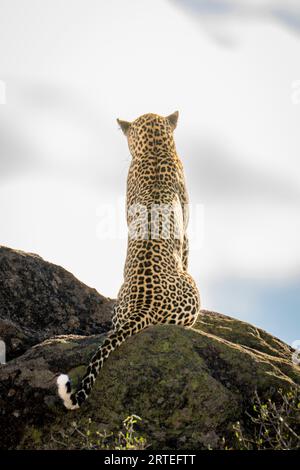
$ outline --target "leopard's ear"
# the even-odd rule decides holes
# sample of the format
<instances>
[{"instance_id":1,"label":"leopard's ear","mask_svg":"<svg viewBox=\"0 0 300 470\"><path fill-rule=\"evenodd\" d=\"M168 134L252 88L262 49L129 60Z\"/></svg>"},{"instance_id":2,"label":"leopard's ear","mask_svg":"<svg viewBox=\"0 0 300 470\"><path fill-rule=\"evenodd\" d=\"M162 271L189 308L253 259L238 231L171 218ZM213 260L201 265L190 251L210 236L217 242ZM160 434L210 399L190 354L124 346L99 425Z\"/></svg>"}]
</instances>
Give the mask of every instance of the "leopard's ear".
<instances>
[{"instance_id":1,"label":"leopard's ear","mask_svg":"<svg viewBox=\"0 0 300 470\"><path fill-rule=\"evenodd\" d=\"M175 112L167 116L166 118L174 131L175 127L176 129L178 119L179 113L180 112L176 111Z\"/></svg>"},{"instance_id":2,"label":"leopard's ear","mask_svg":"<svg viewBox=\"0 0 300 470\"><path fill-rule=\"evenodd\" d=\"M117 121L124 134L127 135L131 125L131 123L127 121L122 121L124 120L117 119Z\"/></svg>"}]
</instances>

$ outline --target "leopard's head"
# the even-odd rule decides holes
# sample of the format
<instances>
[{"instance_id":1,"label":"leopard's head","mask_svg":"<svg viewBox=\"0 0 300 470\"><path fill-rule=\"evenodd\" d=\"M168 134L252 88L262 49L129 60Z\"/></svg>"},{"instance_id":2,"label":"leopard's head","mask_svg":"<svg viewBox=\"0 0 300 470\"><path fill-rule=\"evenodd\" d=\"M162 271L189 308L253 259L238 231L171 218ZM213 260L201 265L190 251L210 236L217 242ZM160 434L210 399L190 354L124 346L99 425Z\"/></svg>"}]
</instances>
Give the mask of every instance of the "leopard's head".
<instances>
[{"instance_id":1,"label":"leopard's head","mask_svg":"<svg viewBox=\"0 0 300 470\"><path fill-rule=\"evenodd\" d=\"M166 117L165 117L150 113L141 116L132 122L125 121L117 119L118 124L127 138L129 149L134 159L144 154L148 151L153 151L158 148L168 150L170 146L174 147L173 132L176 127L178 119L178 110L172 114Z\"/></svg>"}]
</instances>

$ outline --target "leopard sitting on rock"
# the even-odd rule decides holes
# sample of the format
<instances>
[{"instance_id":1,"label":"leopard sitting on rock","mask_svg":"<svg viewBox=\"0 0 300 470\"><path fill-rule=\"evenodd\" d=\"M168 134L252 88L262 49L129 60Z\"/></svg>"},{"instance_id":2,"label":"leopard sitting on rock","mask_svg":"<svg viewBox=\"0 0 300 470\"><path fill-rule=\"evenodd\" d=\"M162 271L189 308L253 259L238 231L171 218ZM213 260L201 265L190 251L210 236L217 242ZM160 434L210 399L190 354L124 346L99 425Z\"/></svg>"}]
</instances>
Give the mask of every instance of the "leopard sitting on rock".
<instances>
[{"instance_id":1,"label":"leopard sitting on rock","mask_svg":"<svg viewBox=\"0 0 300 470\"><path fill-rule=\"evenodd\" d=\"M103 364L111 352L119 346L129 337L152 325L163 324L172 324L191 327L194 323L200 310L200 300L198 290L193 279L188 273L188 241L186 233L188 221L188 200L182 164L177 154L173 136L173 132L177 125L178 111L166 117L153 114L144 114L131 123L126 121L117 120L127 139L132 158L127 181L127 203L128 245L124 273L124 282L120 289L114 311L111 330L95 353L77 390L72 391L69 375L61 374L57 380L59 394L67 409L76 409L87 399Z\"/></svg>"}]
</instances>

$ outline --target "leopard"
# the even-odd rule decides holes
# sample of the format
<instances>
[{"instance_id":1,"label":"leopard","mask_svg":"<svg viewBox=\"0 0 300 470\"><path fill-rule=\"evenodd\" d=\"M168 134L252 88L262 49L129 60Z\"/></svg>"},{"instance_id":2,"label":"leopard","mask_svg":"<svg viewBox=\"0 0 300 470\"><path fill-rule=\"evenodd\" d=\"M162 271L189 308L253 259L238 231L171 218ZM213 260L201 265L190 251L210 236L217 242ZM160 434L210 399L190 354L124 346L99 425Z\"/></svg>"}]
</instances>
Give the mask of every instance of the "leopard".
<instances>
[{"instance_id":1,"label":"leopard","mask_svg":"<svg viewBox=\"0 0 300 470\"><path fill-rule=\"evenodd\" d=\"M183 165L175 147L174 132L177 126L179 113L177 111L165 117L152 113L144 114L131 122L117 119L118 124L126 137L131 157L127 180L126 197L126 215L128 228L127 251L123 275L123 283L119 290L112 317L112 326L102 343L95 352L77 388L73 392L70 377L66 374L62 374L57 378L58 393L65 407L72 410L79 408L89 396L98 375L109 355L130 337L152 326L164 324L171 324L189 328L193 326L200 312L200 296L196 283L188 271L189 249L187 231L189 215L189 199L186 187Z\"/></svg>"}]
</instances>

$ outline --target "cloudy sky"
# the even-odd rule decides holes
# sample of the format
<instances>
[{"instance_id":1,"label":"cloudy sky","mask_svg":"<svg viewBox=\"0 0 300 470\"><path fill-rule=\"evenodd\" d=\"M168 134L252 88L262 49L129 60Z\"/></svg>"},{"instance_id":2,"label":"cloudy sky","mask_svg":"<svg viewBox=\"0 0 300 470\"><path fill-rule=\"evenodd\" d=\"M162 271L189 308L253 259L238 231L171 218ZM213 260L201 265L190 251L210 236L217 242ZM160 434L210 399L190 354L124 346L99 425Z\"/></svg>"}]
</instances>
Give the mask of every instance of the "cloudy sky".
<instances>
[{"instance_id":1,"label":"cloudy sky","mask_svg":"<svg viewBox=\"0 0 300 470\"><path fill-rule=\"evenodd\" d=\"M126 231L124 207L125 185L130 156L125 139L116 122L117 117L130 121L147 112L166 115L178 109L180 114L175 136L178 151L184 163L191 202L191 241L190 270L199 285L203 307L216 310L256 324L290 343L300 338L300 250L299 246L300 224L300 5L298 1L266 0L84 0L0 0L0 85L6 89L6 102L0 105L0 244L40 254L46 259L61 265L106 296L115 297L121 284L126 248Z\"/></svg>"}]
</instances>

